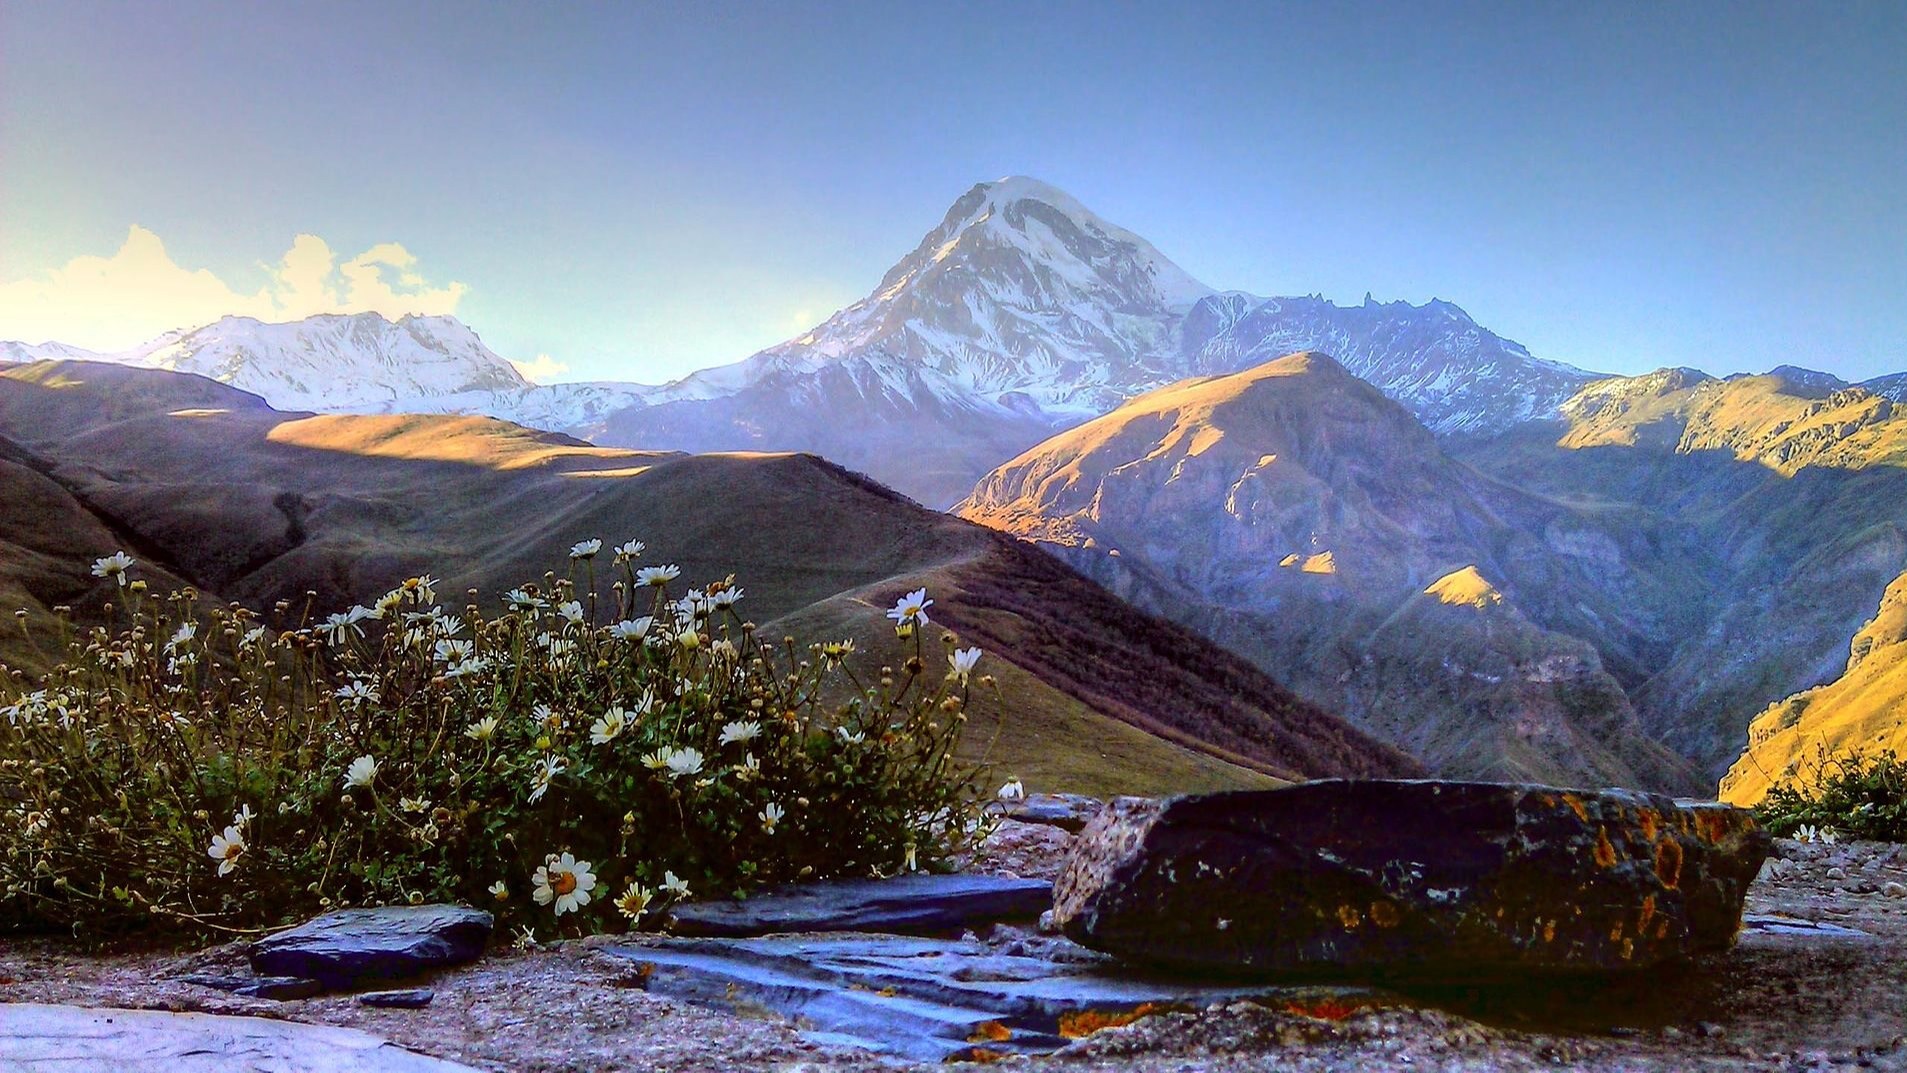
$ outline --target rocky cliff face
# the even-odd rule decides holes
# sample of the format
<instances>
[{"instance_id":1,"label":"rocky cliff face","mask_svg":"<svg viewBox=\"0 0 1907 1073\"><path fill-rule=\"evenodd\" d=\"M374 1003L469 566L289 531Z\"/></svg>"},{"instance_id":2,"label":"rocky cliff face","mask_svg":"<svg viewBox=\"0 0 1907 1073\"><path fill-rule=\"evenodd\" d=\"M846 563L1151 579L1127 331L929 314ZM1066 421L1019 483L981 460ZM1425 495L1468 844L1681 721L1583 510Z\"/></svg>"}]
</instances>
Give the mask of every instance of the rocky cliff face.
<instances>
[{"instance_id":1,"label":"rocky cliff face","mask_svg":"<svg viewBox=\"0 0 1907 1073\"><path fill-rule=\"evenodd\" d=\"M1907 753L1907 572L1888 585L1876 613L1852 638L1844 671L1833 681L1774 703L1755 717L1749 727L1747 747L1721 781L1721 797L1732 803L1750 806L1760 801L1772 786L1792 780L1808 781L1819 758L1877 754L1884 751Z\"/></svg>"}]
</instances>

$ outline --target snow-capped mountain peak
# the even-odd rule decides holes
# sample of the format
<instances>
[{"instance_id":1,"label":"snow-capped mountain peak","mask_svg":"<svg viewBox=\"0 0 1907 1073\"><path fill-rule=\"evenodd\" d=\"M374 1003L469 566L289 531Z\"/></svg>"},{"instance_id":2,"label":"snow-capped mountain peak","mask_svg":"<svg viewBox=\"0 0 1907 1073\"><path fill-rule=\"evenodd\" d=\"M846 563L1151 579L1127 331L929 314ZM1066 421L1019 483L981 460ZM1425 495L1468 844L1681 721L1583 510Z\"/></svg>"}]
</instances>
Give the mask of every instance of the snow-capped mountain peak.
<instances>
[{"instance_id":1,"label":"snow-capped mountain peak","mask_svg":"<svg viewBox=\"0 0 1907 1073\"><path fill-rule=\"evenodd\" d=\"M393 322L376 313L318 315L296 321L272 323L232 315L198 329L170 332L128 352L83 355L94 360L198 374L264 397L280 410L359 411L387 408L399 403L472 393L509 393L530 387L511 363L486 347L474 331L452 316L406 316ZM59 345L9 347L18 360L79 356Z\"/></svg>"}]
</instances>

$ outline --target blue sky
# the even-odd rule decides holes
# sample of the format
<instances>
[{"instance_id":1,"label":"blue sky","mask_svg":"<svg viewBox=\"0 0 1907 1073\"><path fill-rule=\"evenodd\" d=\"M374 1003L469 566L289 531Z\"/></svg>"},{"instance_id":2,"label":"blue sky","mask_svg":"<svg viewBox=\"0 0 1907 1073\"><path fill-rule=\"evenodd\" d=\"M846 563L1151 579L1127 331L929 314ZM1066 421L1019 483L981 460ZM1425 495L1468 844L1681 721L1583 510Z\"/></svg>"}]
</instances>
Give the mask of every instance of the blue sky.
<instances>
[{"instance_id":1,"label":"blue sky","mask_svg":"<svg viewBox=\"0 0 1907 1073\"><path fill-rule=\"evenodd\" d=\"M103 336L218 305L300 312L353 303L338 273L316 291L292 288L282 262L301 233L375 278L366 294L453 310L505 356L567 365L566 378L664 379L786 339L867 292L972 182L1015 173L1041 177L1143 236L1208 284L1258 293L1451 300L1540 355L1622 373L1681 363L1724 372L1798 362L1860 379L1907 365L1907 4L716 4L633 6L406 4L54 4L0 0L0 292L0 339L70 322ZM99 322L48 319L62 300L83 313L135 288L80 257L113 258L135 225L154 238L180 279Z\"/></svg>"}]
</instances>

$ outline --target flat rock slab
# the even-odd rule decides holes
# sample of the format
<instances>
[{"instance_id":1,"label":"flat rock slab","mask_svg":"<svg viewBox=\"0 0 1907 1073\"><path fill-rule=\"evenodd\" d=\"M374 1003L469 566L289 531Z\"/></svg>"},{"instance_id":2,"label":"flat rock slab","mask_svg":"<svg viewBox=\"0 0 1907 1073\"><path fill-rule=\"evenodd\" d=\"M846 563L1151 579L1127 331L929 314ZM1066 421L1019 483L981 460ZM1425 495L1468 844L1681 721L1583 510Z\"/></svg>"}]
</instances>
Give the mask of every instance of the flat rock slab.
<instances>
[{"instance_id":1,"label":"flat rock slab","mask_svg":"<svg viewBox=\"0 0 1907 1073\"><path fill-rule=\"evenodd\" d=\"M1198 1008L1250 998L1305 1010L1335 1011L1395 1001L1391 996L1367 988L1219 986L1132 973L1112 960L1061 939L1036 937L1005 943L877 935L836 934L742 939L663 939L607 948L607 953L636 962L649 992L727 1010L769 1010L796 1021L814 1042L871 1050L918 1062L1048 1053L1103 1026L1125 1023L1151 1011Z\"/></svg>"},{"instance_id":2,"label":"flat rock slab","mask_svg":"<svg viewBox=\"0 0 1907 1073\"><path fill-rule=\"evenodd\" d=\"M361 1005L377 1008L410 1009L420 1009L430 1004L434 999L434 991L429 988L406 989L369 992L358 995L357 1000Z\"/></svg>"},{"instance_id":3,"label":"flat rock slab","mask_svg":"<svg viewBox=\"0 0 1907 1073\"><path fill-rule=\"evenodd\" d=\"M1853 928L1827 922L1806 920L1769 914L1748 914L1743 917L1743 931L1749 933L1844 939L1874 939L1872 934Z\"/></svg>"},{"instance_id":4,"label":"flat rock slab","mask_svg":"<svg viewBox=\"0 0 1907 1073\"><path fill-rule=\"evenodd\" d=\"M1027 795L1024 799L1008 804L1005 813L1008 818L1022 822L1050 825L1074 832L1082 830L1087 823L1107 807L1105 802L1087 795L1038 793Z\"/></svg>"},{"instance_id":5,"label":"flat rock slab","mask_svg":"<svg viewBox=\"0 0 1907 1073\"><path fill-rule=\"evenodd\" d=\"M244 996L283 1001L310 998L322 993L325 989L323 984L314 979L298 977L254 977L205 974L191 974L181 978L184 982Z\"/></svg>"},{"instance_id":6,"label":"flat rock slab","mask_svg":"<svg viewBox=\"0 0 1907 1073\"><path fill-rule=\"evenodd\" d=\"M1035 919L1051 905L1050 881L982 876L916 874L889 879L827 881L782 887L744 900L687 903L674 910L674 930L679 935L706 937L738 937L799 932L864 931L910 934L947 934L990 923Z\"/></svg>"},{"instance_id":7,"label":"flat rock slab","mask_svg":"<svg viewBox=\"0 0 1907 1073\"><path fill-rule=\"evenodd\" d=\"M427 905L343 910L318 917L302 925L272 934L254 944L251 956L253 970L261 976L288 976L314 978L330 988L348 988L381 981L409 978L436 969L467 963L480 957L492 931L493 917L487 912L451 905Z\"/></svg>"},{"instance_id":8,"label":"flat rock slab","mask_svg":"<svg viewBox=\"0 0 1907 1073\"><path fill-rule=\"evenodd\" d=\"M268 1019L207 1014L30 1004L0 1004L0 1070L58 1070L62 1073L225 1073L234 1069L266 1073L476 1073L471 1067L425 1056L360 1031Z\"/></svg>"},{"instance_id":9,"label":"flat rock slab","mask_svg":"<svg viewBox=\"0 0 1907 1073\"><path fill-rule=\"evenodd\" d=\"M1523 785L1431 781L1325 780L1287 788L1117 804L1088 826L1055 883L1055 921L1076 942L1137 962L1197 972L1273 977L1498 979L1535 973L1628 971L1677 962L1731 945L1741 925L1743 898L1769 850L1770 839L1742 809L1619 790L1592 792Z\"/></svg>"}]
</instances>

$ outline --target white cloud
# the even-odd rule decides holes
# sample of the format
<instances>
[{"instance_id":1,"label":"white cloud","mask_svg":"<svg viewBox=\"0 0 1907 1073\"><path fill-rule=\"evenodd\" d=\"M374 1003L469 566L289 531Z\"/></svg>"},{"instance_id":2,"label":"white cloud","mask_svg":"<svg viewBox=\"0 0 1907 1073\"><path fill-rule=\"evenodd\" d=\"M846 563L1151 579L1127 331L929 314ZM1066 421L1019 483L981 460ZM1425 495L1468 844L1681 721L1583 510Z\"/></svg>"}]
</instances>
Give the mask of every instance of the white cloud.
<instances>
[{"instance_id":1,"label":"white cloud","mask_svg":"<svg viewBox=\"0 0 1907 1073\"><path fill-rule=\"evenodd\" d=\"M263 266L268 280L256 293L242 294L208 270L184 268L173 262L157 234L135 225L118 251L109 257L82 256L39 276L0 283L0 340L57 341L104 352L128 349L172 329L199 327L227 315L249 316L265 321L288 321L323 313L377 312L392 319L406 314L445 315L452 313L468 287L459 281L433 289L415 269L416 258L398 243L382 243L343 262L323 239L301 233L278 263Z\"/></svg>"},{"instance_id":2,"label":"white cloud","mask_svg":"<svg viewBox=\"0 0 1907 1073\"><path fill-rule=\"evenodd\" d=\"M545 383L568 372L570 368L568 364L554 359L546 353L539 353L534 360L528 362L514 360L510 362L523 377L537 383Z\"/></svg>"}]
</instances>

